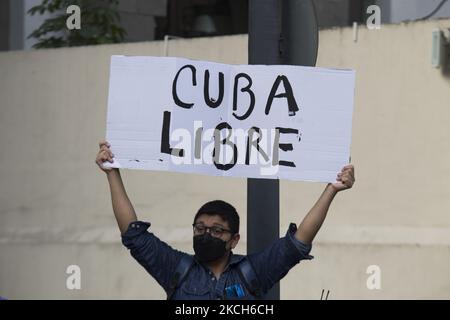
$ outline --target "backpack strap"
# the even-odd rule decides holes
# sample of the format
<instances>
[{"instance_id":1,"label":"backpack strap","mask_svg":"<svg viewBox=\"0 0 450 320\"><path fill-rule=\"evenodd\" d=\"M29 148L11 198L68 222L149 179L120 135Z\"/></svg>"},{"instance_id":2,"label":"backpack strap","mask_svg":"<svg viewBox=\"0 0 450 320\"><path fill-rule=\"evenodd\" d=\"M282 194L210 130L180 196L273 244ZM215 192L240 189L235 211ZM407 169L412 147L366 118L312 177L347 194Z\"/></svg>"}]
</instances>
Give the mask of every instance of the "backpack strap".
<instances>
[{"instance_id":1,"label":"backpack strap","mask_svg":"<svg viewBox=\"0 0 450 320\"><path fill-rule=\"evenodd\" d=\"M249 258L244 258L238 265L238 270L241 277L241 279L244 283L249 292L253 295L258 299L262 299L262 290L260 282L253 267L248 259Z\"/></svg>"},{"instance_id":2,"label":"backpack strap","mask_svg":"<svg viewBox=\"0 0 450 320\"><path fill-rule=\"evenodd\" d=\"M194 261L193 257L190 255L186 254L181 258L171 279L169 283L169 287L167 291L167 300L170 300L176 290L184 280L192 266Z\"/></svg>"}]
</instances>

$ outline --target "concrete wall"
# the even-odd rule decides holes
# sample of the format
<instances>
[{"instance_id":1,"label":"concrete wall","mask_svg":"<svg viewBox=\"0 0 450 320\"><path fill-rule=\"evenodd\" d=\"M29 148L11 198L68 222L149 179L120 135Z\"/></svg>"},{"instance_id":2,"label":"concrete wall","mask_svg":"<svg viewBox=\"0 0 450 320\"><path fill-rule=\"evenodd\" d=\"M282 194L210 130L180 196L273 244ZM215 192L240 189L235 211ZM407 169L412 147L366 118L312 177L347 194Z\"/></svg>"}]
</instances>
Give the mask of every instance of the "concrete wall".
<instances>
[{"instance_id":1,"label":"concrete wall","mask_svg":"<svg viewBox=\"0 0 450 320\"><path fill-rule=\"evenodd\" d=\"M357 80L352 149L352 161L356 166L357 182L354 188L339 195L331 207L328 219L317 237L313 250L314 260L302 263L291 271L281 283L282 299L319 299L322 289L331 290L330 299L450 298L450 178L450 151L448 142L450 117L450 78L430 65L431 31L434 27L450 28L450 20L435 20L427 22L383 26L379 31L360 30L358 43L354 43L351 28L321 31L318 66L357 69ZM25 52L0 52L0 249L0 296L12 298L61 298L65 299L92 298L164 298L164 294L153 279L133 260L122 245L112 212L106 178L93 164L98 141L105 136L109 59L112 54L141 55L162 55L163 42L140 43ZM246 179L124 170L122 176L140 219L151 221L154 232L175 247L191 252L191 225L194 212L204 201L220 197L235 204L241 214L243 238L236 252L246 252ZM170 41L169 55L231 63L247 63L247 36ZM299 223L324 188L323 184L281 181L281 233L285 232L290 221ZM66 267L72 264L80 265L82 272L82 290L66 290ZM381 267L382 290L368 290L366 269L370 264Z\"/></svg>"}]
</instances>

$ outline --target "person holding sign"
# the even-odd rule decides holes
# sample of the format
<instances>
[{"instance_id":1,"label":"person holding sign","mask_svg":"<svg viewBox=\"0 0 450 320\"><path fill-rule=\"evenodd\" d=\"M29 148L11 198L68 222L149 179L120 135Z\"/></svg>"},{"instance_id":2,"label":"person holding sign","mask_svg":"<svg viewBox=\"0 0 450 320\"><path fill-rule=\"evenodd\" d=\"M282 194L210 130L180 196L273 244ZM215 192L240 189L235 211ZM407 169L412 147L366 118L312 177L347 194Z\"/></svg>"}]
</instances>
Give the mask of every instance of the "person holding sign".
<instances>
[{"instance_id":1,"label":"person holding sign","mask_svg":"<svg viewBox=\"0 0 450 320\"><path fill-rule=\"evenodd\" d=\"M345 165L337 175L335 183L329 183L317 201L297 228L295 224L291 223L285 236L275 241L263 251L247 255L237 255L232 252L239 242L239 215L233 206L225 201L217 200L208 202L199 209L193 220L193 246L195 255L190 255L172 248L148 230L150 223L139 221L132 204L128 197L118 168L104 167L105 162L114 162L109 142L101 141L95 162L106 174L109 184L114 214L120 230L123 244L129 249L131 254L165 290L168 299L179 300L193 299L197 300L216 299L242 299L251 300L263 298L266 292L286 275L288 271L302 260L313 258L310 254L313 240L324 222L331 203L336 195L341 191L352 188L355 181L354 165Z\"/></svg>"}]
</instances>

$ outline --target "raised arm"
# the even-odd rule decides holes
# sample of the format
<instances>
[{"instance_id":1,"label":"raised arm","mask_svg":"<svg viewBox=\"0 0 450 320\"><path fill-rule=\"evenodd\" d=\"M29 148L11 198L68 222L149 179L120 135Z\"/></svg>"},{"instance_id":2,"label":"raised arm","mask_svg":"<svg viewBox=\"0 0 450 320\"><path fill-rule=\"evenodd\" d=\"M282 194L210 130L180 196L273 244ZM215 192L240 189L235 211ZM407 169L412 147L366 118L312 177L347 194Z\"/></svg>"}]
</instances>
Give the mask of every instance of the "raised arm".
<instances>
[{"instance_id":1,"label":"raised arm","mask_svg":"<svg viewBox=\"0 0 450 320\"><path fill-rule=\"evenodd\" d=\"M110 149L110 145L107 141L102 141L98 144L100 149L98 153L95 161L102 171L106 173L110 188L113 211L121 233L125 233L130 223L136 221L137 217L134 209L128 197L120 175L119 169L115 168L104 168L102 164L107 161L113 162L113 155Z\"/></svg>"},{"instance_id":2,"label":"raised arm","mask_svg":"<svg viewBox=\"0 0 450 320\"><path fill-rule=\"evenodd\" d=\"M295 237L299 240L310 245L320 229L325 219L331 203L338 192L351 188L355 181L354 169L353 165L346 165L337 176L337 182L328 184L323 192L315 204L308 213L303 220L295 233Z\"/></svg>"}]
</instances>

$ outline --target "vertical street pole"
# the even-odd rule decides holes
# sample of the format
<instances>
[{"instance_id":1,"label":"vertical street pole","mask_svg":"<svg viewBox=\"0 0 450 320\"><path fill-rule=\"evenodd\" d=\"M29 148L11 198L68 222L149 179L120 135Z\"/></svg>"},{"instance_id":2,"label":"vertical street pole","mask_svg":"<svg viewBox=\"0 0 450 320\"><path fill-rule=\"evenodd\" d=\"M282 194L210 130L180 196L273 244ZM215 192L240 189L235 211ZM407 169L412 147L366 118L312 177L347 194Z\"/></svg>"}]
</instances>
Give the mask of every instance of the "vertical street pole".
<instances>
[{"instance_id":1,"label":"vertical street pole","mask_svg":"<svg viewBox=\"0 0 450 320\"><path fill-rule=\"evenodd\" d=\"M315 66L318 53L318 38L319 36L316 12L313 0L283 0L282 17L282 51L281 58L282 64L290 65L311 66Z\"/></svg>"},{"instance_id":2,"label":"vertical street pole","mask_svg":"<svg viewBox=\"0 0 450 320\"><path fill-rule=\"evenodd\" d=\"M318 49L318 29L316 13L313 0L249 0L249 29L248 52L249 64L281 64L311 66L315 66ZM262 250L279 238L279 180L265 179L256 179L248 178L247 183L247 250L249 254ZM276 300L280 299L280 287L277 283L266 295L266 299Z\"/></svg>"},{"instance_id":3,"label":"vertical street pole","mask_svg":"<svg viewBox=\"0 0 450 320\"><path fill-rule=\"evenodd\" d=\"M247 251L248 254L260 251L279 238L279 180L269 179L258 179L248 178L247 183ZM281 0L249 0L249 25L248 56L249 64L280 64L281 61L280 56L279 45L281 30ZM274 300L278 300L280 296L279 284L277 284L266 294L266 299Z\"/></svg>"}]
</instances>

